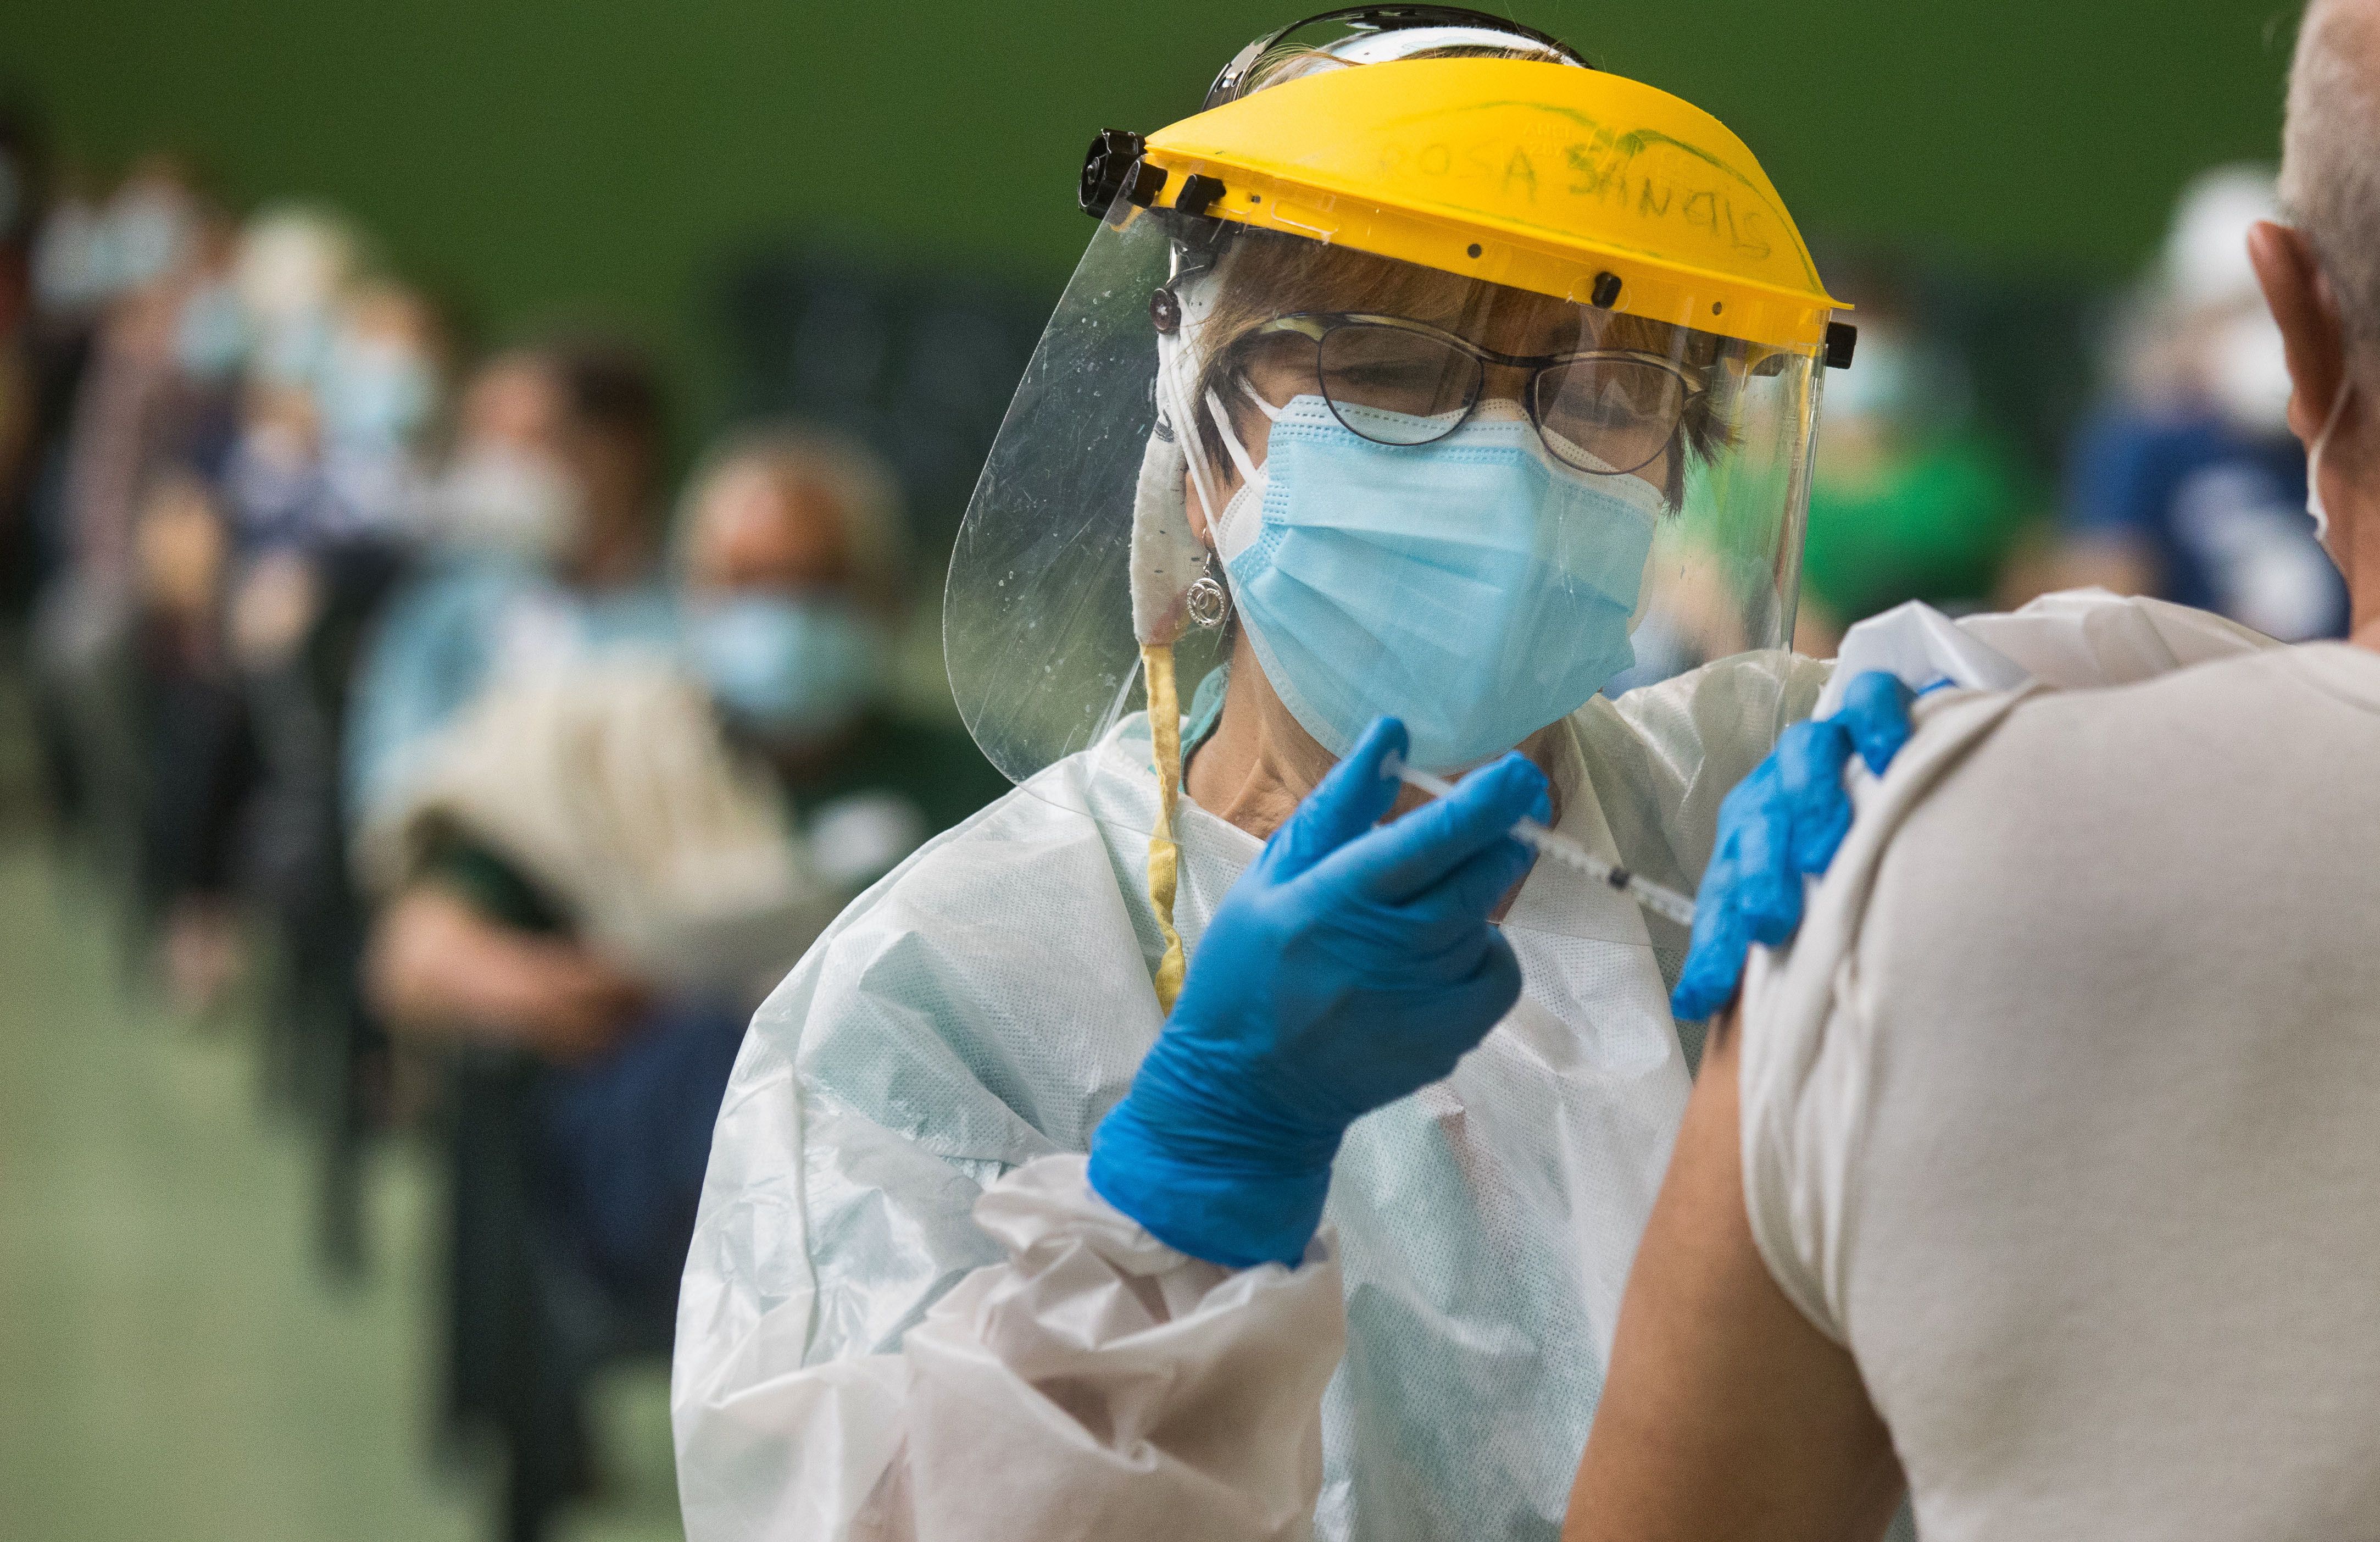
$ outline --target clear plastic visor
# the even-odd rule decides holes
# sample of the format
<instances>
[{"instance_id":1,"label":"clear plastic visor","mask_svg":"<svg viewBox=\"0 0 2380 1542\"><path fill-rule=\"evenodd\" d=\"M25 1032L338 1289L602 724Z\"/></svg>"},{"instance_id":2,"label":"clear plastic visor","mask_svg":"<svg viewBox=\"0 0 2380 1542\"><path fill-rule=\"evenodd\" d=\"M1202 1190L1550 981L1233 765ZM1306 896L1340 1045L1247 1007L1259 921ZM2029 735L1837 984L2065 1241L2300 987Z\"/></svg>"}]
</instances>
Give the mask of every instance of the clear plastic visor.
<instances>
[{"instance_id":1,"label":"clear plastic visor","mask_svg":"<svg viewBox=\"0 0 2380 1542\"><path fill-rule=\"evenodd\" d=\"M1147 756L1142 642L1170 642L1193 761L1221 710L1234 728L1257 727L1300 796L1376 713L1405 719L1418 764L1450 771L1533 741L1598 694L1618 696L1730 653L1789 643L1816 398L1815 358L1272 232L1125 208L1100 226L1026 370L963 523L945 599L945 654L963 718L990 759L1019 783L1080 752Z\"/></svg>"}]
</instances>

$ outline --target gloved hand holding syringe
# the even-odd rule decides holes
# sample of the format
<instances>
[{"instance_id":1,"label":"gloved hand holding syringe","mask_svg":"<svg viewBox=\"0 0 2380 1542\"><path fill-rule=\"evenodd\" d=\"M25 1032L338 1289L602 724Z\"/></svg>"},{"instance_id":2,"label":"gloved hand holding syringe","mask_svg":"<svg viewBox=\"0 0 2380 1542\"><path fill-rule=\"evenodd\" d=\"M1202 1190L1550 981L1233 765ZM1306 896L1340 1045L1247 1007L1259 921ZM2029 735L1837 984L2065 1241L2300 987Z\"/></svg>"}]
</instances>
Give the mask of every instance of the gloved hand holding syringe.
<instances>
[{"instance_id":1,"label":"gloved hand holding syringe","mask_svg":"<svg viewBox=\"0 0 2380 1542\"><path fill-rule=\"evenodd\" d=\"M1600 858L1577 841L1525 816L1512 826L1512 835L1536 851L1624 893L1647 911L1691 929L1695 916L1694 901L1672 890L1638 876L1626 868ZM1383 761L1381 769L1407 784L1440 798L1454 791L1451 782L1407 765L1393 753Z\"/></svg>"}]
</instances>

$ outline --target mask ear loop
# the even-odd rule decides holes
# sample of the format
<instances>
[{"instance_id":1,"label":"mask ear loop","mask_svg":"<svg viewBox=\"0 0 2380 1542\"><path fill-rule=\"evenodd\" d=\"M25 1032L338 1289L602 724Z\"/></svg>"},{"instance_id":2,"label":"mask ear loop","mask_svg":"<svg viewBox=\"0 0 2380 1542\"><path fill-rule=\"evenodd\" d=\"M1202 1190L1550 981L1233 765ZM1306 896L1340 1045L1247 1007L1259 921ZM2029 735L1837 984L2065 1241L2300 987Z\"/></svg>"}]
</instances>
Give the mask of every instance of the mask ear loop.
<instances>
[{"instance_id":1,"label":"mask ear loop","mask_svg":"<svg viewBox=\"0 0 2380 1542\"><path fill-rule=\"evenodd\" d=\"M2343 374L2329 411L2307 455L2307 508L2314 522L2316 540L2326 545L2329 519L2318 485L2323 455L2352 394L2352 377Z\"/></svg>"},{"instance_id":2,"label":"mask ear loop","mask_svg":"<svg viewBox=\"0 0 2380 1542\"><path fill-rule=\"evenodd\" d=\"M1205 401L1215 422L1218 432L1244 483L1255 481L1258 474L1258 467L1240 440L1231 423L1228 412L1217 393L1211 387L1205 394ZM1253 388L1247 388L1248 394L1255 398ZM1261 406L1261 398L1255 397Z\"/></svg>"}]
</instances>

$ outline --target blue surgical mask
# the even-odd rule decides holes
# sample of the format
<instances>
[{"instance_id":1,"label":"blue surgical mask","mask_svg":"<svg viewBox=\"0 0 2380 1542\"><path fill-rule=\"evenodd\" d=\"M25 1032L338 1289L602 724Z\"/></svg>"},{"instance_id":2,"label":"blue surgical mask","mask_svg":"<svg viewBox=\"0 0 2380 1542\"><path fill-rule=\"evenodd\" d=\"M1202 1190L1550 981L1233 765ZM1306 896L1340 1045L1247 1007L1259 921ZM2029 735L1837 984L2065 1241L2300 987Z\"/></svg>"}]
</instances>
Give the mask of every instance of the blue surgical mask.
<instances>
[{"instance_id":1,"label":"blue surgical mask","mask_svg":"<svg viewBox=\"0 0 2380 1542\"><path fill-rule=\"evenodd\" d=\"M103 249L112 292L120 292L149 284L169 272L182 257L188 243L191 221L187 202L179 192L155 188L121 190L110 203L104 229Z\"/></svg>"},{"instance_id":2,"label":"blue surgical mask","mask_svg":"<svg viewBox=\"0 0 2380 1542\"><path fill-rule=\"evenodd\" d=\"M1350 431L1319 396L1299 396L1275 416L1266 464L1243 467L1244 484L1215 527L1236 606L1270 685L1302 726L1333 754L1343 754L1372 717L1391 713L1409 728L1414 763L1438 771L1467 766L1514 747L1533 732L1576 710L1634 660L1628 634L1664 496L1640 477L1578 472L1554 459L1519 409L1491 401L1447 437L1426 444L1379 444Z\"/></svg>"},{"instance_id":3,"label":"blue surgical mask","mask_svg":"<svg viewBox=\"0 0 2380 1542\"><path fill-rule=\"evenodd\" d=\"M332 334L328 319L313 311L290 317L272 318L258 316L251 310L249 372L260 383L311 389L321 382L331 349Z\"/></svg>"},{"instance_id":4,"label":"blue surgical mask","mask_svg":"<svg viewBox=\"0 0 2380 1542\"><path fill-rule=\"evenodd\" d=\"M246 358L249 343L245 317L235 290L228 282L218 279L202 283L192 290L180 308L176 329L176 358L185 374L196 382L217 382L235 375Z\"/></svg>"},{"instance_id":5,"label":"blue surgical mask","mask_svg":"<svg viewBox=\"0 0 2380 1542\"><path fill-rule=\"evenodd\" d=\"M427 422L436 403L437 381L428 362L412 349L386 342L342 337L331 348L317 395L327 439L335 446L352 452L384 453L405 448Z\"/></svg>"},{"instance_id":6,"label":"blue surgical mask","mask_svg":"<svg viewBox=\"0 0 2380 1542\"><path fill-rule=\"evenodd\" d=\"M830 732L856 717L877 686L881 653L876 630L856 608L841 599L747 595L699 610L687 621L686 643L691 661L723 711L766 737L795 739Z\"/></svg>"},{"instance_id":7,"label":"blue surgical mask","mask_svg":"<svg viewBox=\"0 0 2380 1542\"><path fill-rule=\"evenodd\" d=\"M433 538L454 552L505 556L537 566L551 566L574 550L587 522L583 492L550 457L498 442L464 445L430 492L427 511Z\"/></svg>"}]
</instances>

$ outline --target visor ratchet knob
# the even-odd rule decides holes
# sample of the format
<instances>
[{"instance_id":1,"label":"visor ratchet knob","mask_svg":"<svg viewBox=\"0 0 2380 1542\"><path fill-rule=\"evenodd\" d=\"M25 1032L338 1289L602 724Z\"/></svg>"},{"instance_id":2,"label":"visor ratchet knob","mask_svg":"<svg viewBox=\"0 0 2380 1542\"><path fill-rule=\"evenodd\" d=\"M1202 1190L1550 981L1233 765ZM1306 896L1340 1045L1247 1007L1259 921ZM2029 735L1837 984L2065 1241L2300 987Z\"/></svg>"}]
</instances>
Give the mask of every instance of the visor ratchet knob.
<instances>
[{"instance_id":1,"label":"visor ratchet knob","mask_svg":"<svg viewBox=\"0 0 2380 1542\"><path fill-rule=\"evenodd\" d=\"M1225 186L1219 178L1193 173L1185 178L1176 196L1174 207L1180 212L1194 216L1204 215L1208 208L1224 195Z\"/></svg>"},{"instance_id":2,"label":"visor ratchet knob","mask_svg":"<svg viewBox=\"0 0 2380 1542\"><path fill-rule=\"evenodd\" d=\"M1166 173L1141 160L1146 144L1145 137L1128 130L1102 129L1087 150L1077 199L1084 212L1097 217L1106 216L1119 193L1129 191L1134 202L1146 208L1164 183Z\"/></svg>"}]
</instances>

